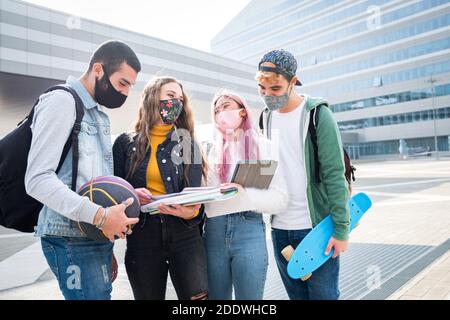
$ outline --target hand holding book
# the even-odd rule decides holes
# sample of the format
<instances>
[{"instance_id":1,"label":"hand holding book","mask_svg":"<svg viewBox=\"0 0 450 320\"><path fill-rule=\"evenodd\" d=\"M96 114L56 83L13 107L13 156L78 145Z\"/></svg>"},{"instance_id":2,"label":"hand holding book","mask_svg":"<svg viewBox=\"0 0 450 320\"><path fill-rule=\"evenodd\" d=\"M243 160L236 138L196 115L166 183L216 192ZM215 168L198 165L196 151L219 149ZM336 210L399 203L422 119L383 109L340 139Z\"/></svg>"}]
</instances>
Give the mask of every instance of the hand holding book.
<instances>
[{"instance_id":1,"label":"hand holding book","mask_svg":"<svg viewBox=\"0 0 450 320\"><path fill-rule=\"evenodd\" d=\"M166 210L169 205L173 205L173 209L180 208L174 205L186 206L192 206L210 202L221 201L229 199L235 196L239 191L238 187L234 186L223 186L216 188L212 187L185 188L182 192L178 193L152 197L153 201L145 205L141 206L141 211L145 213L154 214L160 213L159 206L164 204Z\"/></svg>"}]
</instances>

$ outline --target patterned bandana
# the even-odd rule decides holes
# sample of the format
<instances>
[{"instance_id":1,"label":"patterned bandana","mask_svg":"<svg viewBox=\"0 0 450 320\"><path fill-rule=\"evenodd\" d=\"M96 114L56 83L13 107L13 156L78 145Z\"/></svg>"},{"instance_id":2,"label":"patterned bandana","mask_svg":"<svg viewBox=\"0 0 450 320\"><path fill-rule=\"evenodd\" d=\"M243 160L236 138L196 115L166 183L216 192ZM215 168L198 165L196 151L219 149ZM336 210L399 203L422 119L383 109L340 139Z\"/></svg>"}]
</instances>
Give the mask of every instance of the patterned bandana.
<instances>
[{"instance_id":1,"label":"patterned bandana","mask_svg":"<svg viewBox=\"0 0 450 320\"><path fill-rule=\"evenodd\" d=\"M297 66L297 62L295 58L292 54L287 51L282 49L278 50L274 50L267 53L262 57L258 65L258 71L274 72L283 75L289 82L296 74ZM269 62L275 65L275 67L262 66L260 65L266 62ZM296 86L302 86L301 82L297 79Z\"/></svg>"}]
</instances>

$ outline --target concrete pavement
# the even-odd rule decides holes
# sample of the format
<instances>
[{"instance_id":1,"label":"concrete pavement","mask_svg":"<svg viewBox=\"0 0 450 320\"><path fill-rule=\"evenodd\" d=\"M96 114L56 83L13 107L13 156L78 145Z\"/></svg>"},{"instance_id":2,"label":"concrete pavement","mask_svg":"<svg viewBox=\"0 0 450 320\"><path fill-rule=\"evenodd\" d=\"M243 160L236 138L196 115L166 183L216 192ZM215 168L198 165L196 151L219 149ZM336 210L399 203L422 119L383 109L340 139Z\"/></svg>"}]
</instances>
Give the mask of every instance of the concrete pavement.
<instances>
[{"instance_id":1,"label":"concrete pavement","mask_svg":"<svg viewBox=\"0 0 450 320\"><path fill-rule=\"evenodd\" d=\"M356 174L357 180L354 186L354 192L367 192L373 201L373 206L363 219L361 225L352 233L350 250L343 255L341 274L341 290L343 299L450 299L450 254L446 246L450 236L450 158L439 161L428 159L419 159L403 161L387 161L356 164L357 169ZM29 235L20 234L0 228L0 299L62 299L56 280L47 267L40 251L38 240ZM270 230L268 226L268 246L270 258L265 294L265 299L286 299L287 297L277 271L271 247ZM114 284L113 299L133 299L132 294L124 268L123 261L125 241L116 241L115 251L119 262L119 276ZM173 287L169 284L166 299L177 299ZM374 270L380 273L374 287L369 284Z\"/></svg>"}]
</instances>

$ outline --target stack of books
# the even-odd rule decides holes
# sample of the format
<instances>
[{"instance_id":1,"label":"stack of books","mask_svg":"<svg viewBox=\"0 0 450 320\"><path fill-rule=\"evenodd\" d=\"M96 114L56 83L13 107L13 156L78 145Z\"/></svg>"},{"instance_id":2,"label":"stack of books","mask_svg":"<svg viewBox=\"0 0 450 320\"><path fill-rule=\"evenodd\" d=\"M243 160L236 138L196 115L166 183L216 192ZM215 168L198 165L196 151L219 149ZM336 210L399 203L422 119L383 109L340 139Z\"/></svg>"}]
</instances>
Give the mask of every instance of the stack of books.
<instances>
[{"instance_id":1,"label":"stack of books","mask_svg":"<svg viewBox=\"0 0 450 320\"><path fill-rule=\"evenodd\" d=\"M185 188L182 192L158 196L152 196L152 202L148 204L141 206L141 211L150 214L159 214L158 207L161 204L169 205L174 204L188 206L218 201L223 201L232 198L237 195L238 191L237 187L197 187L195 188Z\"/></svg>"}]
</instances>

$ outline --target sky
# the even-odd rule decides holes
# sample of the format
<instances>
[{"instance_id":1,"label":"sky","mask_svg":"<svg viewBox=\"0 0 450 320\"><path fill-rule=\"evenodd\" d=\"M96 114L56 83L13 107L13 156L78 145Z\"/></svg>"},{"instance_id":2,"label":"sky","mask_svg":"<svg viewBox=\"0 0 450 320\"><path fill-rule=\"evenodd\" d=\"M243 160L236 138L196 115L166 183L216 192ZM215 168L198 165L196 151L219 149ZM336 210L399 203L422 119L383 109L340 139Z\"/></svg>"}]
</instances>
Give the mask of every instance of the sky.
<instances>
[{"instance_id":1,"label":"sky","mask_svg":"<svg viewBox=\"0 0 450 320\"><path fill-rule=\"evenodd\" d=\"M236 15L251 1L249 0L133 0L79 0L75 1L47 0L25 0L25 1L67 13L75 16L101 22L121 28L170 41L204 51L210 52L210 41Z\"/></svg>"}]
</instances>

